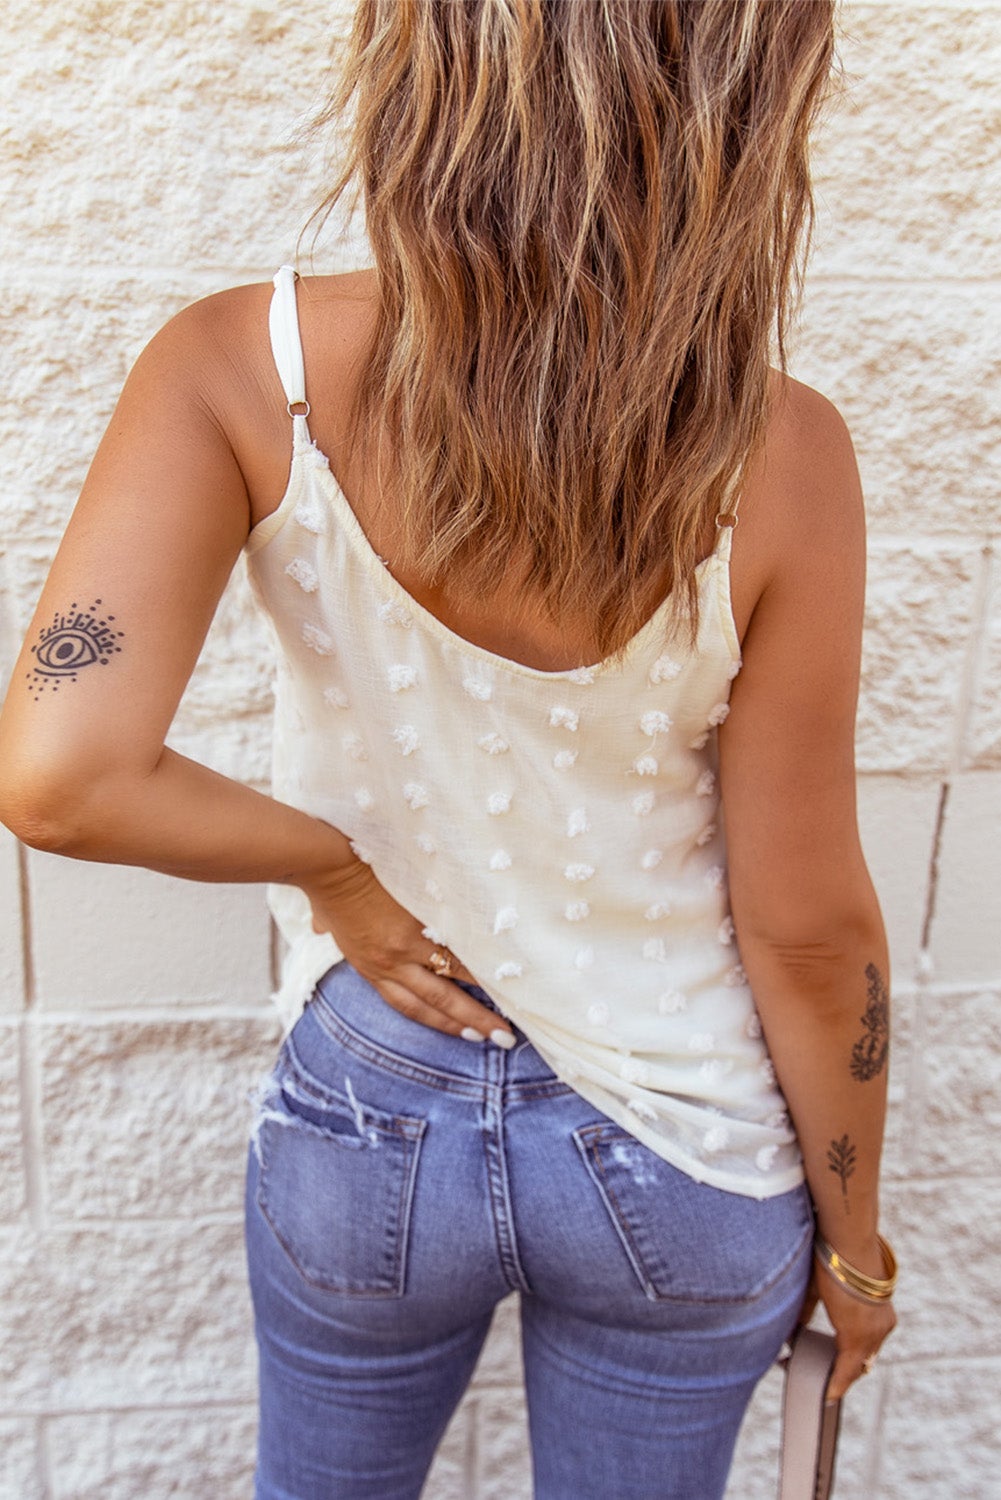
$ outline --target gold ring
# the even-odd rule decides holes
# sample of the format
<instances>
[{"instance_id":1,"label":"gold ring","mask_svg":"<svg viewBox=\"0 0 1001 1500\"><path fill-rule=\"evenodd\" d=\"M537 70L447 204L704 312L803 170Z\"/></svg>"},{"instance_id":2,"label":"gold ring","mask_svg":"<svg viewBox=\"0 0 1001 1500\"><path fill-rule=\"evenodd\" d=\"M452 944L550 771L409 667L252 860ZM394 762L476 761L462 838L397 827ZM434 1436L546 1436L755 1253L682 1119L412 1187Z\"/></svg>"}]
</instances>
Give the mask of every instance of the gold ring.
<instances>
[{"instance_id":1,"label":"gold ring","mask_svg":"<svg viewBox=\"0 0 1001 1500\"><path fill-rule=\"evenodd\" d=\"M450 977L452 970L452 964L453 956L449 950L441 947L436 947L429 956L428 966L434 973L442 977Z\"/></svg>"}]
</instances>

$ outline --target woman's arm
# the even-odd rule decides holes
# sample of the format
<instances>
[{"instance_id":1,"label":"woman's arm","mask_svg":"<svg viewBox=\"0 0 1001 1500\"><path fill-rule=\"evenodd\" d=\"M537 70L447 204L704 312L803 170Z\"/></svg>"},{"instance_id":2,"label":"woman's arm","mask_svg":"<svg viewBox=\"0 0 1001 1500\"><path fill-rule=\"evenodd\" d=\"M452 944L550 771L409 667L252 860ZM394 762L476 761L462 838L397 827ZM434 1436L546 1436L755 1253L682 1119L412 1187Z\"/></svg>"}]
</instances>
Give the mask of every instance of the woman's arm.
<instances>
[{"instance_id":1,"label":"woman's arm","mask_svg":"<svg viewBox=\"0 0 1001 1500\"><path fill-rule=\"evenodd\" d=\"M854 741L865 581L865 534L862 496L850 434L833 405L802 386L784 436L789 450L774 470L782 476L767 525L776 527L775 562L745 633L742 670L733 686L730 714L720 731L720 781L728 850L731 902L741 960L753 989L768 1047L797 1132L821 1234L846 1260L877 1279L885 1275L877 1236L879 1166L884 1124L889 1033L889 965L881 915L860 845L856 819ZM816 1283L838 1330L841 1357L832 1388L838 1395L894 1325L892 1310L851 1300L824 1272Z\"/></svg>"},{"instance_id":2,"label":"woman's arm","mask_svg":"<svg viewBox=\"0 0 1001 1500\"><path fill-rule=\"evenodd\" d=\"M418 921L389 897L338 829L167 749L163 743L250 525L248 494L215 400L239 362L239 329L231 293L195 303L169 322L148 345L129 376L57 552L12 675L0 718L0 819L28 845L81 859L136 865L199 881L291 883L308 893L320 931L329 929L343 951L398 1009L451 1033L468 1024L486 1036L499 1025L497 1015L424 967L430 945Z\"/></svg>"}]
</instances>

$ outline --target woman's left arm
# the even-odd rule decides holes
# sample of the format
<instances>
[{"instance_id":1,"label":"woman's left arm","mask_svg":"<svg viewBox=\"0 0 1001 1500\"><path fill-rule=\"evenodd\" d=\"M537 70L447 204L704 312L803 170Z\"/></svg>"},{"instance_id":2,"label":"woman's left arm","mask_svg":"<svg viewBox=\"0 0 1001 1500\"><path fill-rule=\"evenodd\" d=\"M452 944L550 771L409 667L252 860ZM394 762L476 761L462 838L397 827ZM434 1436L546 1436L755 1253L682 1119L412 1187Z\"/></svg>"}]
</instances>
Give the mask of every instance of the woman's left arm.
<instances>
[{"instance_id":1,"label":"woman's left arm","mask_svg":"<svg viewBox=\"0 0 1001 1500\"><path fill-rule=\"evenodd\" d=\"M865 580L865 525L861 486L850 433L837 410L819 394L800 386L791 400L768 475L770 510L755 519L771 545L772 567L742 640L743 668L734 683L729 714L719 733L721 795L725 819L731 905L741 959L751 985L773 1065L797 1134L821 1236L850 1264L877 1281L886 1277L879 1237L879 1171L884 1125L890 1024L889 959L880 909L862 850L856 819L854 732L859 680ZM837 1330L839 1355L830 1390L841 1395L895 1325L892 1306L861 1303L821 1270L815 1285Z\"/></svg>"}]
</instances>

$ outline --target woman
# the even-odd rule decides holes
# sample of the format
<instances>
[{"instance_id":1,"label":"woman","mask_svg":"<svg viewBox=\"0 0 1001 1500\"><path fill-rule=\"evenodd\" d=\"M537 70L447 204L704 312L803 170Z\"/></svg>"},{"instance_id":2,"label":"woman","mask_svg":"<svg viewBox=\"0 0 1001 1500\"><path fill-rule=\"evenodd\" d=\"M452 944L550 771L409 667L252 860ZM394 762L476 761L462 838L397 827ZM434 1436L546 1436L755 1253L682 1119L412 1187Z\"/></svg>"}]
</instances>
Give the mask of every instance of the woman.
<instances>
[{"instance_id":1,"label":"woman","mask_svg":"<svg viewBox=\"0 0 1001 1500\"><path fill-rule=\"evenodd\" d=\"M260 1358L258 1497L416 1497L501 1300L519 1290L536 1497L540 1500L721 1496L746 1402L788 1335L821 1297L839 1337L832 1398L865 1373L894 1324L892 1256L877 1230L889 1023L887 944L855 823L853 741L864 579L864 512L850 436L831 402L787 374L784 340L803 229L812 223L807 143L831 73L835 20L829 3L362 0L326 125L357 104L347 159L325 207L359 174L376 265L370 270L235 288L190 306L155 335L128 379L44 587L0 719L0 814L24 842L76 858L136 864L197 881L262 881L288 944L278 1002L286 1036L258 1093L247 1162L247 1246ZM274 797L265 797L165 748L164 740L229 574L240 554L277 646Z\"/></svg>"}]
</instances>

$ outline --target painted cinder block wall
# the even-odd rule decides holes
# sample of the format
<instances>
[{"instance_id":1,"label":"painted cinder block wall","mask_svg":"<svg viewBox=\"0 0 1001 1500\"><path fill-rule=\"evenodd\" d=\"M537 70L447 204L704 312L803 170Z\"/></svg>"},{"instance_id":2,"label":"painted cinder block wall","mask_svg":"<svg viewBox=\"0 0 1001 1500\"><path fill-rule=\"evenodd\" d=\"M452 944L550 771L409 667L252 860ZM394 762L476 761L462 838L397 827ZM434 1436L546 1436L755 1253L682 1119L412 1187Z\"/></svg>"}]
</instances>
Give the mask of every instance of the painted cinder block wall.
<instances>
[{"instance_id":1,"label":"painted cinder block wall","mask_svg":"<svg viewBox=\"0 0 1001 1500\"><path fill-rule=\"evenodd\" d=\"M871 523L865 682L858 722L861 826L891 936L897 1032L885 1172L885 1225L901 1259L900 1327L874 1373L846 1403L839 1494L877 1500L985 1500L996 1494L1001 1370L996 1334L1001 1306L1001 1172L993 1141L1001 1116L1001 840L1001 568L998 561L999 96L1001 8L984 0L964 6L912 3L847 5L841 48L851 90L818 141L818 238L791 371L834 399L854 433ZM0 829L0 1500L120 1500L249 1496L254 1432L254 1355L240 1231L248 1086L272 1057L279 1029L268 1003L276 956L260 887L199 885L140 870L74 862L24 848ZM294 126L323 90L328 30L351 3L296 8L239 0L225 6L174 0L7 0L1 321L6 374L0 424L0 684L5 680L90 459L131 361L169 314L209 290L268 277L291 253L322 172L317 153L294 143ZM173 747L266 791L271 669L266 638L237 568L168 739ZM502 1303L480 1364L445 1438L426 1490L427 1500L528 1500L530 1489L514 1298ZM767 1377L742 1438L730 1494L748 1500L774 1494L779 1379ZM324 250L316 269L346 269L369 260L358 235Z\"/></svg>"}]
</instances>

